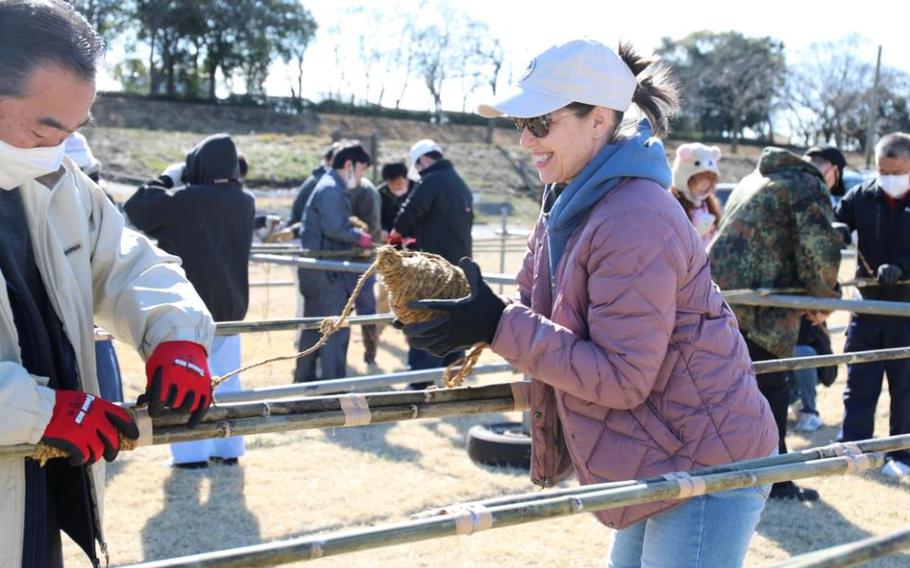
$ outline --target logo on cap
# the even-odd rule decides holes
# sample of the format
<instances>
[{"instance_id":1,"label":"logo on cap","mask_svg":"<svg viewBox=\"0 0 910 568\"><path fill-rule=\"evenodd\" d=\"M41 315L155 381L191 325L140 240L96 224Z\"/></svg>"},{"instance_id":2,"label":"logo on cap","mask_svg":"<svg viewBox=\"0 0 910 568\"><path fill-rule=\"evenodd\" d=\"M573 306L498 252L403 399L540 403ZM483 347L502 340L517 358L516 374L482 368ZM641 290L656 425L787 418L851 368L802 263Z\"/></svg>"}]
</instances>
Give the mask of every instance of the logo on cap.
<instances>
[{"instance_id":1,"label":"logo on cap","mask_svg":"<svg viewBox=\"0 0 910 568\"><path fill-rule=\"evenodd\" d=\"M519 80L519 82L523 82L528 79L533 72L536 66L536 58L531 60L523 74Z\"/></svg>"}]
</instances>

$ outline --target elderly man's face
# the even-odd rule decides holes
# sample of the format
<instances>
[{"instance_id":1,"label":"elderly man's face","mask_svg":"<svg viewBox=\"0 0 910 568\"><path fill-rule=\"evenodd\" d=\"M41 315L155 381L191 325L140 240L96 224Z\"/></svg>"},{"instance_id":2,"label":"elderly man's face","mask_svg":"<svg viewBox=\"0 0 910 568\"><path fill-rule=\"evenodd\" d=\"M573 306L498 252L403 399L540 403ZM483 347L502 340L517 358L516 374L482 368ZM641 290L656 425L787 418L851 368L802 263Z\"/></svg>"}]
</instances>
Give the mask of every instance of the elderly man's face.
<instances>
[{"instance_id":1,"label":"elderly man's face","mask_svg":"<svg viewBox=\"0 0 910 568\"><path fill-rule=\"evenodd\" d=\"M32 148L58 146L68 136L89 121L91 108L95 95L95 81L86 81L67 69L57 65L49 64L38 67L30 76L25 95L21 97L0 97L0 140L17 148Z\"/></svg>"},{"instance_id":2,"label":"elderly man's face","mask_svg":"<svg viewBox=\"0 0 910 568\"><path fill-rule=\"evenodd\" d=\"M903 175L910 174L910 156L889 157L879 156L876 160L878 173L881 175Z\"/></svg>"}]
</instances>

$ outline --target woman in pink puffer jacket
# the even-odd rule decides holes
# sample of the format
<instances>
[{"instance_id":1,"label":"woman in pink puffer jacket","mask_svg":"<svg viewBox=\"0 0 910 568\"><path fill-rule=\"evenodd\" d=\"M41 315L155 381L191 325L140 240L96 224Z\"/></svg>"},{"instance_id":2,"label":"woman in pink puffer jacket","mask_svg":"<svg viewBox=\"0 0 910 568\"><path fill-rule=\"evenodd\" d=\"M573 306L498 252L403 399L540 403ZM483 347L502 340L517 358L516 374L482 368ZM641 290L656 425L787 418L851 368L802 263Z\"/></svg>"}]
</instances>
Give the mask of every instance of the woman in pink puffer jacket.
<instances>
[{"instance_id":1,"label":"woman in pink puffer jacket","mask_svg":"<svg viewBox=\"0 0 910 568\"><path fill-rule=\"evenodd\" d=\"M665 134L668 114L676 109L676 94L664 71L621 44L618 54L594 41L575 41L549 49L534 59L514 92L493 105L480 107L480 114L513 116L523 148L531 152L542 182L548 184L543 207L518 277L519 300L509 303L492 294L472 260L461 261L473 292L465 299L420 301L414 305L445 312L443 319L403 327L414 345L440 355L483 341L518 369L533 377L531 395L532 481L550 487L574 469L581 484L642 478L774 454L778 435L768 405L758 391L747 350L732 312L713 283L704 246L682 209L667 190L671 174L660 142L651 134ZM699 496L684 502L658 502L595 513L604 524L617 530L610 556L610 567L665 566L724 568L740 565L765 503L769 486ZM649 119L623 123L623 114L633 101Z\"/></svg>"}]
</instances>

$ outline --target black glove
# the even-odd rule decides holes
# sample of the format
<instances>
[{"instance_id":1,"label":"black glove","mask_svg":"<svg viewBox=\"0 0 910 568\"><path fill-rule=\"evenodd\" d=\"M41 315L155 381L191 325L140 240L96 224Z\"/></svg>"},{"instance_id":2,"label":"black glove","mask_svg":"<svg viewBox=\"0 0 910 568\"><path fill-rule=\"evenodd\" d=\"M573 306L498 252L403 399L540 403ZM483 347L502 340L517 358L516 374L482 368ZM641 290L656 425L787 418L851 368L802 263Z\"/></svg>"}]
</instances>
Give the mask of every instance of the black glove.
<instances>
[{"instance_id":1,"label":"black glove","mask_svg":"<svg viewBox=\"0 0 910 568\"><path fill-rule=\"evenodd\" d=\"M885 286L892 286L896 284L902 275L902 269L896 265L890 264L883 264L878 267L876 277L879 283Z\"/></svg>"},{"instance_id":2,"label":"black glove","mask_svg":"<svg viewBox=\"0 0 910 568\"><path fill-rule=\"evenodd\" d=\"M449 300L436 299L420 300L409 302L408 306L413 309L438 311L445 313L440 318L427 322L403 325L402 330L409 339L412 346L429 352L440 357L452 352L463 350L477 343L492 343L506 303L491 290L483 280L478 265L469 258L465 257L459 263L467 278L471 292L467 297Z\"/></svg>"},{"instance_id":3,"label":"black glove","mask_svg":"<svg viewBox=\"0 0 910 568\"><path fill-rule=\"evenodd\" d=\"M844 245L847 246L852 243L852 232L847 224L838 222L832 222L832 228L836 231L843 241Z\"/></svg>"}]
</instances>

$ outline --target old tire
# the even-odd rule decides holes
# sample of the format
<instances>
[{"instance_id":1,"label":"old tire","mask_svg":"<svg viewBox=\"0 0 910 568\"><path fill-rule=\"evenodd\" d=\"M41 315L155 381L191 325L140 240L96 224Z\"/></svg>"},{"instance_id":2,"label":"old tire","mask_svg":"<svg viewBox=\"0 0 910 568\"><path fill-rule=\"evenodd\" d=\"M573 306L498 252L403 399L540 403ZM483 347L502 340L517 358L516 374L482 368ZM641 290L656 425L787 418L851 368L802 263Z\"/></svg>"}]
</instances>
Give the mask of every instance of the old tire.
<instances>
[{"instance_id":1,"label":"old tire","mask_svg":"<svg viewBox=\"0 0 910 568\"><path fill-rule=\"evenodd\" d=\"M476 425L467 432L467 450L469 456L475 463L499 467L511 467L529 470L531 457L531 438L521 423L511 422Z\"/></svg>"}]
</instances>

